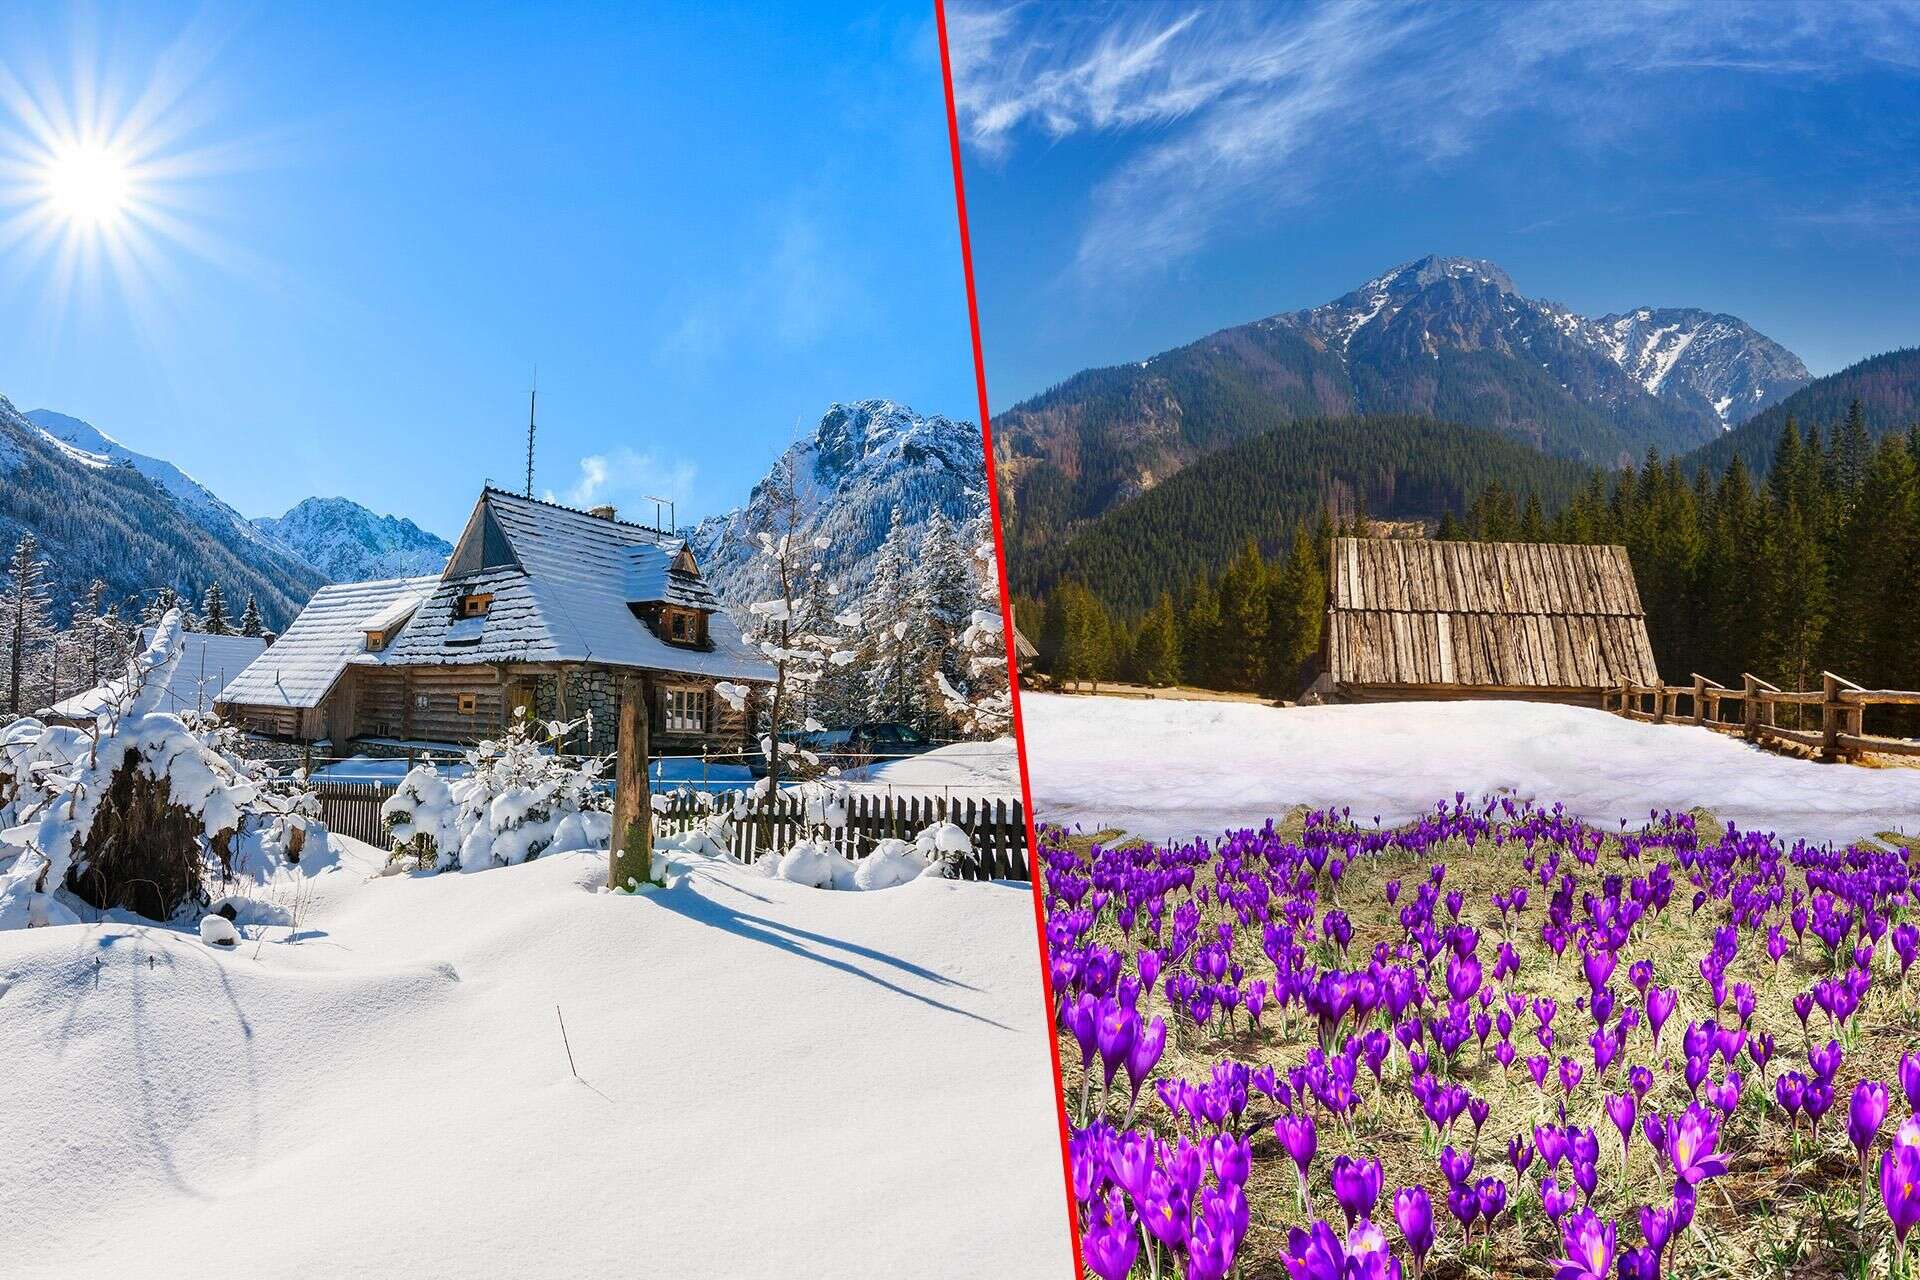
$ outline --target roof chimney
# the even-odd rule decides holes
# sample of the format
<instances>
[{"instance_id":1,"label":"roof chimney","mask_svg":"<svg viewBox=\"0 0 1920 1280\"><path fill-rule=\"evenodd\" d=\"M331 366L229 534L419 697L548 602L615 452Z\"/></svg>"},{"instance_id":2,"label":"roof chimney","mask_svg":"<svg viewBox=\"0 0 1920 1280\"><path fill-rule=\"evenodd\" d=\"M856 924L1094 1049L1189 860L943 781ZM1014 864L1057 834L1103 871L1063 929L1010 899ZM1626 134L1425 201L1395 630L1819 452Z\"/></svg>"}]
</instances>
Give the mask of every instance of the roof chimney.
<instances>
[{"instance_id":1,"label":"roof chimney","mask_svg":"<svg viewBox=\"0 0 1920 1280\"><path fill-rule=\"evenodd\" d=\"M612 505L598 505L588 509L588 514L595 517L614 522L616 518L616 508Z\"/></svg>"}]
</instances>

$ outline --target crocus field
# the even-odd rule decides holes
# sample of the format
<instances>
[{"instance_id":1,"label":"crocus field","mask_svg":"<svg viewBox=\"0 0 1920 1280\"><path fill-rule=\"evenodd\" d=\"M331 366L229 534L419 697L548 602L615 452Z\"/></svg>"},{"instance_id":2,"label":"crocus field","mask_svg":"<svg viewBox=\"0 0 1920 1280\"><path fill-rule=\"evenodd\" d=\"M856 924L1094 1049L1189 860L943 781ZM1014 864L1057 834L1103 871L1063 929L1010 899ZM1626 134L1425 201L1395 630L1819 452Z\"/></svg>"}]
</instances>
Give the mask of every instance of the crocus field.
<instances>
[{"instance_id":1,"label":"crocus field","mask_svg":"<svg viewBox=\"0 0 1920 1280\"><path fill-rule=\"evenodd\" d=\"M1649 1277L1920 1275L1908 1235L1920 1208L1920 1016L1907 982L1920 942L1913 892L1916 854L1895 841L1817 847L1720 825L1707 813L1650 812L1645 826L1601 831L1556 808L1457 796L1397 830L1345 811L1314 810L1212 840L1163 845L1105 842L1042 827L1043 890L1078 1222L1087 1270L1098 1277L1433 1277L1516 1275L1572 1280Z\"/></svg>"}]
</instances>

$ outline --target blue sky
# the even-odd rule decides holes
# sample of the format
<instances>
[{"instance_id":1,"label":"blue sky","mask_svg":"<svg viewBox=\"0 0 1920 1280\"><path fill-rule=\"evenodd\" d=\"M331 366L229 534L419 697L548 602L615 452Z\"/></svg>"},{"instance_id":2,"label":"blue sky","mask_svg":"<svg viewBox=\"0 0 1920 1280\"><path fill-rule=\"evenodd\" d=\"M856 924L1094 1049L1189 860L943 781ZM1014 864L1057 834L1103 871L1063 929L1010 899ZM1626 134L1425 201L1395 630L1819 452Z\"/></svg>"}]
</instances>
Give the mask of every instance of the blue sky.
<instances>
[{"instance_id":1,"label":"blue sky","mask_svg":"<svg viewBox=\"0 0 1920 1280\"><path fill-rule=\"evenodd\" d=\"M1508 269L1520 291L1596 315L1640 305L1693 305L1734 313L1797 352L1817 375L1883 350L1920 343L1920 8L1910 3L1518 4L1048 5L959 0L949 8L990 403L1002 408L1084 367L1143 357L1234 323L1331 300L1392 265L1430 253L1490 258Z\"/></svg>"},{"instance_id":2,"label":"blue sky","mask_svg":"<svg viewBox=\"0 0 1920 1280\"><path fill-rule=\"evenodd\" d=\"M641 493L676 496L682 521L736 505L781 449L833 401L880 396L971 421L977 418L935 33L929 4L832 6L261 5L245 8L7 6L0 28L0 391L21 408L58 408L186 469L249 515L280 512L303 496L340 494L453 536L485 479L520 486L528 383L537 364L542 417L536 486L570 500L634 504ZM134 204L106 228L48 208L41 169L103 130L124 135L110 150L133 166L115 185Z\"/></svg>"}]
</instances>

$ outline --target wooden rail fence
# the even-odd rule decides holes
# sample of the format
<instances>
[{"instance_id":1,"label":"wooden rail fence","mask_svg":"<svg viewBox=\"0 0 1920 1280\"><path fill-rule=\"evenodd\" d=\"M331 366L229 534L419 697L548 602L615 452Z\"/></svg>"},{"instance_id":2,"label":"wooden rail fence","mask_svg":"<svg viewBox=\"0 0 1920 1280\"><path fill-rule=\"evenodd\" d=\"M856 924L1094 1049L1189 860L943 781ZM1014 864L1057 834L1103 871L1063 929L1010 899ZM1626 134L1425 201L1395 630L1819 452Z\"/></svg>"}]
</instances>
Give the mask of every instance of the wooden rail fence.
<instances>
[{"instance_id":1,"label":"wooden rail fence","mask_svg":"<svg viewBox=\"0 0 1920 1280\"><path fill-rule=\"evenodd\" d=\"M1031 875L1024 810L1020 800L1011 797L965 798L910 794L854 794L846 798L847 818L841 827L811 829L812 837L829 843L850 859L864 857L881 838L911 839L934 821L951 821L967 832L976 853L956 867L956 878L971 880L1003 879L1028 880ZM328 829L386 850L392 843L379 811L382 803L398 789L393 782L342 782L322 780L313 784ZM721 792L714 808L705 807L694 792L659 793L654 818L657 832L679 835L716 810L733 816L729 833L730 852L748 862L762 851L762 823L768 801L755 798L736 813L729 795ZM805 802L782 796L772 805L774 847L784 847L809 832Z\"/></svg>"},{"instance_id":2,"label":"wooden rail fence","mask_svg":"<svg viewBox=\"0 0 1920 1280\"><path fill-rule=\"evenodd\" d=\"M1635 685L1626 683L1607 695L1607 708L1642 722L1694 724L1758 742L1772 737L1813 749L1827 760L1854 760L1867 753L1920 756L1920 740L1865 734L1863 724L1866 708L1877 706L1920 706L1920 691L1869 690L1830 672L1823 672L1821 689L1789 692L1746 672L1741 689L1729 688L1696 673L1690 685ZM1798 728L1780 724L1781 707L1812 709L1818 716L1819 729L1805 728L1806 710L1797 711ZM1727 716L1729 705L1738 709L1738 719Z\"/></svg>"}]
</instances>

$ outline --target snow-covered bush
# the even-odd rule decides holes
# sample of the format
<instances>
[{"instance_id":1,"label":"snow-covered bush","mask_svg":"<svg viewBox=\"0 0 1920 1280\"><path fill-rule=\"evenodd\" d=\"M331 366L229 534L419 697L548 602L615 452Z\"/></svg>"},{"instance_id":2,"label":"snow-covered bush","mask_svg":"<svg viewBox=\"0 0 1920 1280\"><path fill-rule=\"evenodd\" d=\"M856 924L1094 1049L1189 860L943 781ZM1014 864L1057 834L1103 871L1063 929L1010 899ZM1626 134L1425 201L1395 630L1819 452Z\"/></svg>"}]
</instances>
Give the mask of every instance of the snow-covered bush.
<instances>
[{"instance_id":1,"label":"snow-covered bush","mask_svg":"<svg viewBox=\"0 0 1920 1280\"><path fill-rule=\"evenodd\" d=\"M39 814L56 793L58 781L89 753L93 741L83 730L61 726L48 726L33 717L22 717L0 731L0 829L25 823Z\"/></svg>"},{"instance_id":2,"label":"snow-covered bush","mask_svg":"<svg viewBox=\"0 0 1920 1280\"><path fill-rule=\"evenodd\" d=\"M238 755L236 736L216 722L188 721L158 709L173 669L180 661L182 620L176 610L161 621L150 644L130 662L121 690L89 729L60 728L25 719L2 731L7 817L21 835L0 851L0 926L62 922L74 918L72 910L52 897L63 890L96 907L126 907L160 920L206 903L210 887L247 879L262 884L297 862L318 821L300 784L276 779L267 768ZM304 871L327 859L308 856Z\"/></svg>"},{"instance_id":3,"label":"snow-covered bush","mask_svg":"<svg viewBox=\"0 0 1920 1280\"><path fill-rule=\"evenodd\" d=\"M612 831L607 795L598 788L605 762L595 757L571 762L552 750L576 725L528 720L522 707L502 739L484 741L465 755L470 772L456 779L444 779L430 763L411 769L394 795L382 804L382 817L398 842L395 855L424 869L477 870L527 861L542 854L606 847Z\"/></svg>"},{"instance_id":4,"label":"snow-covered bush","mask_svg":"<svg viewBox=\"0 0 1920 1280\"><path fill-rule=\"evenodd\" d=\"M394 794L382 803L380 814L393 840L393 861L428 869L443 869L453 865L462 839L457 805L449 784L430 762L413 767L404 777Z\"/></svg>"},{"instance_id":5,"label":"snow-covered bush","mask_svg":"<svg viewBox=\"0 0 1920 1280\"><path fill-rule=\"evenodd\" d=\"M862 890L875 890L894 887L920 877L928 871L930 865L925 855L903 839L882 839L869 854L857 864L853 879L853 887Z\"/></svg>"},{"instance_id":6,"label":"snow-covered bush","mask_svg":"<svg viewBox=\"0 0 1920 1280\"><path fill-rule=\"evenodd\" d=\"M857 864L842 855L827 841L802 840L792 845L779 859L776 870L778 878L820 889L846 889L855 887Z\"/></svg>"}]
</instances>

